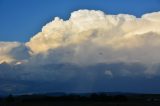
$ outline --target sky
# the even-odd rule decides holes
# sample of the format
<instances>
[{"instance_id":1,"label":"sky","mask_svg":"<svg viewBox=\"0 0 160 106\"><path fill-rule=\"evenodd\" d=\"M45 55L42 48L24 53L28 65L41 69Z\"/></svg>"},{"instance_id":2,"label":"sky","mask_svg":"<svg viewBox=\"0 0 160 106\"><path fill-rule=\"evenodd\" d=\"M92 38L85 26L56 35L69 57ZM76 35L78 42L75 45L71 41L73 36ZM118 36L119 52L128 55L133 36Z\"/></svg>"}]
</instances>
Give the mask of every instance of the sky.
<instances>
[{"instance_id":1,"label":"sky","mask_svg":"<svg viewBox=\"0 0 160 106\"><path fill-rule=\"evenodd\" d=\"M160 54L160 0L118 0L93 0L92 2L88 0L33 0L0 0L0 61L0 95L13 94L35 93L52 92L125 92L148 93L160 93Z\"/></svg>"},{"instance_id":2,"label":"sky","mask_svg":"<svg viewBox=\"0 0 160 106\"><path fill-rule=\"evenodd\" d=\"M70 13L76 10L83 9L87 9L100 10L106 13L113 14L117 14L121 13L134 15L138 17L141 17L144 13L148 13L158 11L160 10L160 1L158 0L140 0L142 1L136 0L92 0L92 2L89 0L37 0L0 0L0 14L1 18L0 23L0 41L16 41L25 42L27 41L33 36L41 30L41 26L43 26L47 23L51 21L56 16L60 17L63 19L67 19L70 17Z\"/></svg>"}]
</instances>

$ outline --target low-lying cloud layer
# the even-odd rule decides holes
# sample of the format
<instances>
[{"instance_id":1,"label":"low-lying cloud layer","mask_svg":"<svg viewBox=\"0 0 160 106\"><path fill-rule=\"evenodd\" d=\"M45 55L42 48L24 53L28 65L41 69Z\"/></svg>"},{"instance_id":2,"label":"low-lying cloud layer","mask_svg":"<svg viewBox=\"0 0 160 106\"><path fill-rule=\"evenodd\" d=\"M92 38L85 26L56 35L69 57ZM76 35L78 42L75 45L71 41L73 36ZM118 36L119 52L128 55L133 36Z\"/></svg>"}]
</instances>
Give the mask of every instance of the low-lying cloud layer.
<instances>
[{"instance_id":1,"label":"low-lying cloud layer","mask_svg":"<svg viewBox=\"0 0 160 106\"><path fill-rule=\"evenodd\" d=\"M25 43L15 42L0 42L0 63L4 63L0 65L0 79L22 80L24 81L28 80L37 81L57 81L61 83L71 82L75 79L85 79L90 82L93 81L98 80L98 74L103 77L108 77L110 80L116 76L147 76L147 77L160 75L159 69L160 57L160 12L156 12L147 14L144 14L141 18L137 18L132 15L122 14L114 15L106 14L101 11L89 10L80 10L72 13L69 20L64 20L57 17L54 20L43 27L41 32L32 37L29 41ZM93 71L86 71L91 70Z\"/></svg>"}]
</instances>

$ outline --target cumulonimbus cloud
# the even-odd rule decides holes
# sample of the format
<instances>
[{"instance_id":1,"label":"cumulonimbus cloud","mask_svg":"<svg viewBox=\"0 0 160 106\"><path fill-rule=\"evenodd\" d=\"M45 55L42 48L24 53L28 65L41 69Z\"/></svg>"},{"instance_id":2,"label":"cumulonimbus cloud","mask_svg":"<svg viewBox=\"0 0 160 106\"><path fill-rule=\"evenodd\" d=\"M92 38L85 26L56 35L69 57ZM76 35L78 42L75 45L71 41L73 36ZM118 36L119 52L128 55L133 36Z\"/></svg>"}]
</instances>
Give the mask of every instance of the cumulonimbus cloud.
<instances>
[{"instance_id":1,"label":"cumulonimbus cloud","mask_svg":"<svg viewBox=\"0 0 160 106\"><path fill-rule=\"evenodd\" d=\"M145 14L140 18L136 18L135 16L126 14L112 15L106 14L101 11L89 10L80 10L72 13L70 19L65 21L57 17L54 20L43 27L41 32L32 37L26 44L30 49L32 55L50 53L47 51L55 51L55 53L62 54L58 60L61 61L75 63L80 64L84 64L109 63L122 61L123 62L138 62L150 64L151 63L160 63L159 49L160 51L160 12L156 12L147 14ZM58 53L62 51L64 53ZM53 57L55 56L50 56Z\"/></svg>"},{"instance_id":2,"label":"cumulonimbus cloud","mask_svg":"<svg viewBox=\"0 0 160 106\"><path fill-rule=\"evenodd\" d=\"M102 11L88 10L79 10L72 13L70 18L68 20L64 20L57 17L51 22L47 24L43 27L41 32L32 37L29 41L25 43L15 42L0 42L0 72L1 86L0 91L5 90L7 85L5 81L12 81L8 83L13 86L12 80L20 81L21 82L25 81L44 82L54 82L54 84L61 83L63 86L67 83L73 83L70 85L79 84L75 87L82 85L93 85L97 81L107 81L106 77L109 77L110 80L117 76L144 76L150 77L151 75L155 76L160 75L159 69L160 59L160 16L160 12L157 12L145 14L138 18L132 15L124 14L112 15L103 13ZM83 83L76 83L82 80L83 80ZM17 85L25 87L20 84ZM10 63L9 65L5 63Z\"/></svg>"},{"instance_id":3,"label":"cumulonimbus cloud","mask_svg":"<svg viewBox=\"0 0 160 106\"><path fill-rule=\"evenodd\" d=\"M107 64L124 62L125 63L137 63L151 65L160 63L160 54L159 56L160 48L160 12L157 12L145 14L138 18L132 15L124 14L112 15L103 13L102 11L88 10L79 10L72 13L70 18L68 20L64 20L57 17L51 22L47 24L43 27L41 32L32 37L29 41L25 43L13 42L0 42L0 63L4 62L18 64L24 63L30 65L34 64L35 65L57 64L66 63L74 64L82 66L93 65L103 63ZM150 70L146 72L151 73Z\"/></svg>"}]
</instances>

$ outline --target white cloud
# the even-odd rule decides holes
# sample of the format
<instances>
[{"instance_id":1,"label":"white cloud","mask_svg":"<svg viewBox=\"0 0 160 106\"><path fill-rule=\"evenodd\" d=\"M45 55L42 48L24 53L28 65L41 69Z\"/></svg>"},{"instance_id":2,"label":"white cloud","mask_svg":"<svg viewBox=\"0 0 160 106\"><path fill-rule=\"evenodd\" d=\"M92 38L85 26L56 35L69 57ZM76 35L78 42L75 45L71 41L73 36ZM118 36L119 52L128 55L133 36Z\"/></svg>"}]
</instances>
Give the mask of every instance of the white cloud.
<instances>
[{"instance_id":1,"label":"white cloud","mask_svg":"<svg viewBox=\"0 0 160 106\"><path fill-rule=\"evenodd\" d=\"M27 47L25 47L25 45L21 43L17 42L0 42L0 63L6 62L9 63L21 60L28 59L29 57L29 55Z\"/></svg>"},{"instance_id":2,"label":"white cloud","mask_svg":"<svg viewBox=\"0 0 160 106\"><path fill-rule=\"evenodd\" d=\"M58 58L57 60L62 62L66 62L80 64L86 64L84 65L91 64L103 63L122 62L128 62L126 63L138 62L146 64L155 63L160 63L160 56L158 55L160 48L160 22L159 18L160 16L160 12L145 14L140 18L136 18L135 16L125 14L113 15L106 14L101 11L89 10L80 10L72 13L70 19L65 21L57 17L51 22L46 25L42 28L42 32L40 32L36 35L28 42L26 44L32 51L31 55L43 54L47 55L49 59L48 61L52 60L52 58ZM58 57L54 55L57 53L62 55ZM54 52L48 52L52 50Z\"/></svg>"},{"instance_id":3,"label":"white cloud","mask_svg":"<svg viewBox=\"0 0 160 106\"><path fill-rule=\"evenodd\" d=\"M14 59L10 54L10 53L12 50L20 45L18 42L0 42L0 63L5 62L10 62L14 61Z\"/></svg>"},{"instance_id":4,"label":"white cloud","mask_svg":"<svg viewBox=\"0 0 160 106\"><path fill-rule=\"evenodd\" d=\"M75 66L85 67L100 64L128 63L126 64L133 63L145 64L148 68L142 72L136 72L138 73L147 75L149 74L156 75L158 68L150 68L156 64L160 63L160 26L160 22L159 18L160 16L160 12L145 14L140 18L136 18L135 16L126 14L112 15L106 14L101 11L89 10L81 10L71 13L70 19L65 21L57 17L54 20L43 27L41 32L40 32L34 36L27 42L25 44L17 42L0 42L0 63L4 62L13 63L20 67L24 62L26 67L15 69L23 72L19 74L26 74L22 77L25 79L26 78L30 79L35 78L41 78L48 79L47 75L51 76L56 73L54 67L45 72L47 74L43 74L45 69L41 67L45 65L49 66L53 64L72 64ZM128 70L121 73L129 75L134 72L127 69ZM112 76L112 72L107 71L106 74ZM155 69L156 71L151 72L151 69ZM119 72L114 71L115 74ZM52 74L52 69L54 71Z\"/></svg>"}]
</instances>

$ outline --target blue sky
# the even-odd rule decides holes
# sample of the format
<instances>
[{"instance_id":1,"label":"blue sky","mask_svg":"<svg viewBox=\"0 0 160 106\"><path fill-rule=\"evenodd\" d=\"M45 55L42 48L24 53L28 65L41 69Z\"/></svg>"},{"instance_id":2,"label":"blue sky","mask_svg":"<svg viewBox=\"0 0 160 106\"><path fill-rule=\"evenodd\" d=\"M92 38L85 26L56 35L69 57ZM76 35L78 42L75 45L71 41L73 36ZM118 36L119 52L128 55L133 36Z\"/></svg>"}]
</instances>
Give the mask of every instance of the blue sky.
<instances>
[{"instance_id":1,"label":"blue sky","mask_svg":"<svg viewBox=\"0 0 160 106\"><path fill-rule=\"evenodd\" d=\"M83 9L88 9L101 10L109 14L117 14L122 13L135 15L135 16L139 17L143 14L151 12L159 11L160 9L160 0L91 0L41 0L0 0L0 41L16 41L25 42L27 41L38 32L41 30L42 26L43 26L50 21L56 16L58 16L64 19L68 19L70 15L71 12L76 10Z\"/></svg>"}]
</instances>

